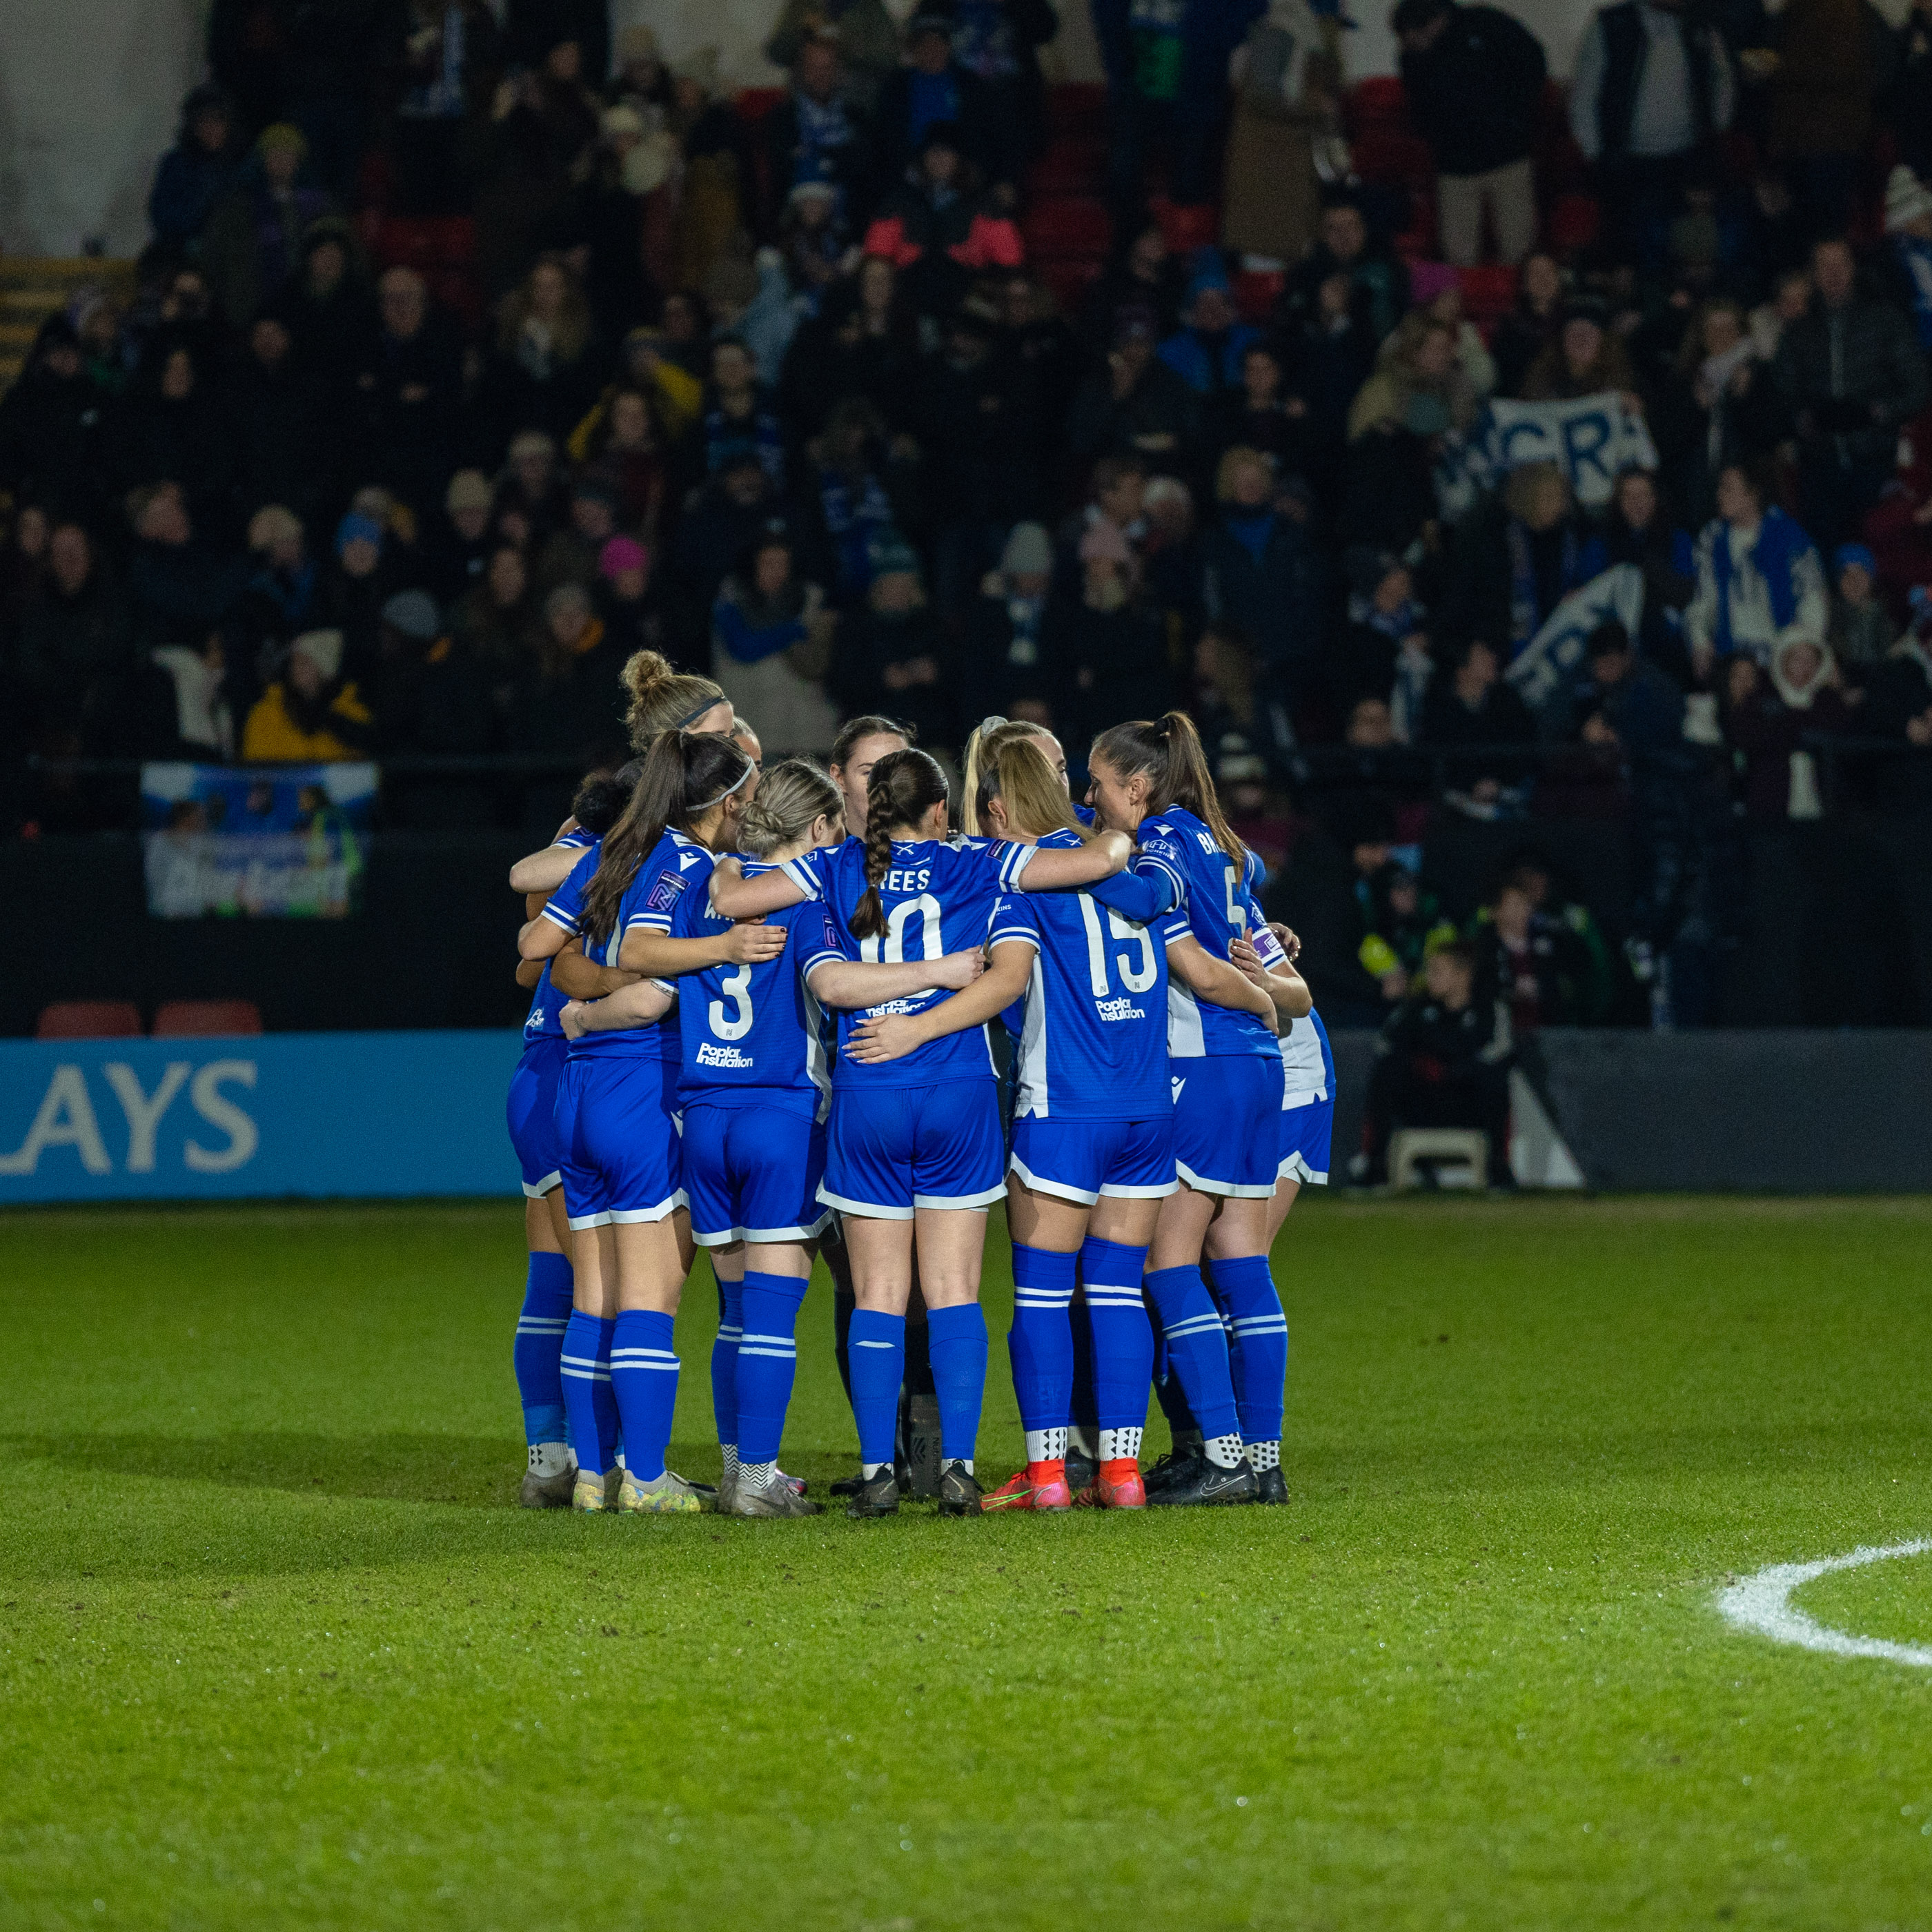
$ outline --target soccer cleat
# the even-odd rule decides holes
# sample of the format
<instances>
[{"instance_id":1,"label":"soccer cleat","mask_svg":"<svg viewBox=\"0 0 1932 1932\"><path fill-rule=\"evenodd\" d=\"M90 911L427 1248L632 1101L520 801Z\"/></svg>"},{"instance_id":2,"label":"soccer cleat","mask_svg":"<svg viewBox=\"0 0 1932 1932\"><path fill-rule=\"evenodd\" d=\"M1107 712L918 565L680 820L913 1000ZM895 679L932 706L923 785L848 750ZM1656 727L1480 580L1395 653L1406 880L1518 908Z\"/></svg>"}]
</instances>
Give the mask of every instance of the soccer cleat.
<instances>
[{"instance_id":1,"label":"soccer cleat","mask_svg":"<svg viewBox=\"0 0 1932 1932\"><path fill-rule=\"evenodd\" d=\"M719 1504L722 1511L740 1518L791 1518L811 1516L823 1513L824 1505L806 1498L794 1486L794 1479L788 1478L781 1471L768 1485L754 1486L740 1480L733 1485L729 1502Z\"/></svg>"},{"instance_id":2,"label":"soccer cleat","mask_svg":"<svg viewBox=\"0 0 1932 1932\"><path fill-rule=\"evenodd\" d=\"M865 1486L865 1480L862 1474L855 1474L851 1477L835 1480L828 1486L829 1493L836 1498L848 1499L860 1493Z\"/></svg>"},{"instance_id":3,"label":"soccer cleat","mask_svg":"<svg viewBox=\"0 0 1932 1932\"><path fill-rule=\"evenodd\" d=\"M1286 1504L1290 1500L1283 1472L1278 1465L1256 1472L1257 1490L1255 1502L1262 1504Z\"/></svg>"},{"instance_id":4,"label":"soccer cleat","mask_svg":"<svg viewBox=\"0 0 1932 1932\"><path fill-rule=\"evenodd\" d=\"M1211 1462L1203 1454L1190 1466L1190 1474L1178 1475L1163 1484L1159 1491L1148 1490L1148 1502L1153 1506L1184 1507L1244 1504L1255 1502L1257 1493L1255 1473L1244 1460L1236 1468L1226 1468Z\"/></svg>"},{"instance_id":5,"label":"soccer cleat","mask_svg":"<svg viewBox=\"0 0 1932 1932\"><path fill-rule=\"evenodd\" d=\"M809 1486L807 1479L790 1474L780 1469L777 1473L778 1480L790 1487L796 1496L804 1498L808 1492Z\"/></svg>"},{"instance_id":6,"label":"soccer cleat","mask_svg":"<svg viewBox=\"0 0 1932 1932\"><path fill-rule=\"evenodd\" d=\"M695 1514L707 1508L707 1498L715 1504L716 1492L706 1486L692 1484L668 1468L658 1478L646 1483L626 1471L616 1504L621 1512L634 1514Z\"/></svg>"},{"instance_id":7,"label":"soccer cleat","mask_svg":"<svg viewBox=\"0 0 1932 1932\"><path fill-rule=\"evenodd\" d=\"M1077 1498L1094 1482L1098 1473L1099 1466L1096 1461L1070 1444L1064 1461L1066 1479L1070 1492Z\"/></svg>"},{"instance_id":8,"label":"soccer cleat","mask_svg":"<svg viewBox=\"0 0 1932 1932\"><path fill-rule=\"evenodd\" d=\"M856 1520L881 1517L898 1513L901 1490L895 1473L890 1466L883 1466L872 1478L862 1480L856 1491L847 1499L847 1516Z\"/></svg>"},{"instance_id":9,"label":"soccer cleat","mask_svg":"<svg viewBox=\"0 0 1932 1932\"><path fill-rule=\"evenodd\" d=\"M1161 1492L1175 1483L1191 1483L1197 1476L1198 1466L1206 1462L1204 1451L1198 1446L1174 1450L1162 1456L1145 1473L1144 1487L1150 1503L1157 1500Z\"/></svg>"},{"instance_id":10,"label":"soccer cleat","mask_svg":"<svg viewBox=\"0 0 1932 1932\"><path fill-rule=\"evenodd\" d=\"M1077 1500L1081 1506L1118 1509L1144 1509L1148 1505L1149 1496L1137 1466L1130 1466L1117 1477L1109 1477L1107 1465L1097 1468L1094 1480L1082 1491Z\"/></svg>"},{"instance_id":11,"label":"soccer cleat","mask_svg":"<svg viewBox=\"0 0 1932 1932\"><path fill-rule=\"evenodd\" d=\"M1019 1510L1054 1512L1070 1509L1073 1498L1065 1478L1036 1483L1027 1468L1016 1472L998 1489L983 1496L980 1506L983 1512Z\"/></svg>"},{"instance_id":12,"label":"soccer cleat","mask_svg":"<svg viewBox=\"0 0 1932 1932\"><path fill-rule=\"evenodd\" d=\"M602 1513L616 1508L623 1472L615 1468L601 1474L579 1468L575 1473L570 1505L574 1510L586 1513Z\"/></svg>"},{"instance_id":13,"label":"soccer cleat","mask_svg":"<svg viewBox=\"0 0 1932 1932\"><path fill-rule=\"evenodd\" d=\"M719 1514L734 1514L733 1501L736 1488L735 1474L730 1471L722 1472L715 1492L714 1507Z\"/></svg>"},{"instance_id":14,"label":"soccer cleat","mask_svg":"<svg viewBox=\"0 0 1932 1932\"><path fill-rule=\"evenodd\" d=\"M940 1514L950 1516L964 1516L983 1513L983 1492L975 1477L958 1458L945 1462L939 1479L938 1494Z\"/></svg>"},{"instance_id":15,"label":"soccer cleat","mask_svg":"<svg viewBox=\"0 0 1932 1932\"><path fill-rule=\"evenodd\" d=\"M522 1508L539 1509L568 1508L572 1507L580 1472L574 1466L548 1475L540 1475L532 1471L526 1471L521 1479L519 1501Z\"/></svg>"}]
</instances>

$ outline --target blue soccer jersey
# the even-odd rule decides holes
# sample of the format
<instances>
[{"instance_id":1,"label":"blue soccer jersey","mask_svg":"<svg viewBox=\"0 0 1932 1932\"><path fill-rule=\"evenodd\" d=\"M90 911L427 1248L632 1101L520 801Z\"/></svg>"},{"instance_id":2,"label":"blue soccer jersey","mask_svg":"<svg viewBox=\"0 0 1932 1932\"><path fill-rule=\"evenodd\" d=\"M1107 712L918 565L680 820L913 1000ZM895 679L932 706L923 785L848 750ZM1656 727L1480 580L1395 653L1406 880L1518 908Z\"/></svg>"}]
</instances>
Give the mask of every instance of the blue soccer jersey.
<instances>
[{"instance_id":1,"label":"blue soccer jersey","mask_svg":"<svg viewBox=\"0 0 1932 1932\"><path fill-rule=\"evenodd\" d=\"M775 959L754 965L724 963L682 976L676 983L682 1058L678 1093L681 1105L773 1106L822 1120L826 1109L831 1079L832 1029L829 1017L805 983L810 968L822 958L843 958L842 938L826 907L808 900L767 916L765 923L787 931L786 950ZM733 922L712 909L708 884L681 894L670 928L674 938L714 938L729 930ZM768 868L747 861L746 877Z\"/></svg>"},{"instance_id":2,"label":"blue soccer jersey","mask_svg":"<svg viewBox=\"0 0 1932 1932\"><path fill-rule=\"evenodd\" d=\"M560 1013L570 997L554 986L549 962L544 963L523 1030L526 1041L544 1036L563 1037ZM599 836L578 829L563 835L554 842L559 847L595 854L600 843Z\"/></svg>"},{"instance_id":3,"label":"blue soccer jersey","mask_svg":"<svg viewBox=\"0 0 1932 1932\"><path fill-rule=\"evenodd\" d=\"M783 869L802 890L830 908L845 957L877 964L938 958L984 944L992 909L1002 890L1015 887L1034 848L896 839L879 895L886 916L886 932L860 940L851 933L850 920L866 888L864 842L855 838L787 862ZM842 1051L834 1072L838 1088L924 1086L942 1081L992 1078L995 1070L984 1026L943 1036L897 1060L876 1066L856 1063ZM842 1048L862 1022L874 1013L919 1014L951 994L933 991L862 1011L841 1011L838 1034Z\"/></svg>"},{"instance_id":4,"label":"blue soccer jersey","mask_svg":"<svg viewBox=\"0 0 1932 1932\"><path fill-rule=\"evenodd\" d=\"M1143 856L1166 868L1174 886L1188 932L1214 958L1226 960L1233 940L1247 932L1251 921L1248 859L1238 864L1223 851L1206 825L1192 813L1176 806L1144 820L1138 832ZM1174 1059L1237 1054L1272 1058L1278 1053L1276 1038L1256 1014L1199 1001L1180 980L1170 977L1168 1006L1168 1052Z\"/></svg>"},{"instance_id":5,"label":"blue soccer jersey","mask_svg":"<svg viewBox=\"0 0 1932 1932\"><path fill-rule=\"evenodd\" d=\"M667 934L679 902L688 890L706 892L714 860L705 848L674 831L667 830L641 862L620 899L611 931L601 944L585 943L586 956L603 966L618 966L625 934L634 927ZM632 1057L653 1054L676 1066L682 1057L679 1021L675 1011L648 1025L587 1034L570 1044L573 1057ZM581 933L584 901L601 857L601 850L586 854L544 909L542 916L573 935Z\"/></svg>"},{"instance_id":6,"label":"blue soccer jersey","mask_svg":"<svg viewBox=\"0 0 1932 1932\"><path fill-rule=\"evenodd\" d=\"M1015 1118L1138 1120L1162 1118L1172 1112L1166 1046L1167 994L1166 944L1189 931L1185 919L1174 914L1150 925L1130 920L1084 890L1003 896L994 912L988 944L1018 943L1031 946L1034 958L1016 1041ZM1081 842L1073 832L1055 832L1040 840L1042 848L1076 848Z\"/></svg>"}]
</instances>

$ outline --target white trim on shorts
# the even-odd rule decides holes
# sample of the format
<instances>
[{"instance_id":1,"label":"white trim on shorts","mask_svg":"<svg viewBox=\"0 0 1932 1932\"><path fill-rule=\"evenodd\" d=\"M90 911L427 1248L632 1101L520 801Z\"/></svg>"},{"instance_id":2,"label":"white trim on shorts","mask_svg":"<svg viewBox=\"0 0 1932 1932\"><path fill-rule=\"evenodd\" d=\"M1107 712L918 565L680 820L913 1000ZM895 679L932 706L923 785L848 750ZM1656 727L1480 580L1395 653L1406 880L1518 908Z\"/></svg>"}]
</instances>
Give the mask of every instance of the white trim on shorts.
<instances>
[{"instance_id":1,"label":"white trim on shorts","mask_svg":"<svg viewBox=\"0 0 1932 1932\"><path fill-rule=\"evenodd\" d=\"M1091 1208L1101 1198L1165 1198L1178 1191L1179 1181L1174 1180L1151 1186L1132 1186L1116 1184L1104 1184L1096 1192L1078 1189L1068 1184L1035 1177L1015 1153L1010 1155L1008 1172L1018 1174L1028 1189Z\"/></svg>"},{"instance_id":2,"label":"white trim on shorts","mask_svg":"<svg viewBox=\"0 0 1932 1932\"><path fill-rule=\"evenodd\" d=\"M748 1244L767 1244L813 1240L820 1236L834 1217L830 1207L810 1226L775 1228L748 1228L739 1226L724 1232L700 1232L694 1228L692 1238L695 1244L708 1248L727 1246L741 1241Z\"/></svg>"},{"instance_id":3,"label":"white trim on shorts","mask_svg":"<svg viewBox=\"0 0 1932 1932\"><path fill-rule=\"evenodd\" d=\"M681 1188L671 1196L647 1208L620 1210L607 1210L605 1218L610 1225L618 1226L656 1223L662 1221L679 1210L688 1208L688 1194Z\"/></svg>"},{"instance_id":4,"label":"white trim on shorts","mask_svg":"<svg viewBox=\"0 0 1932 1932\"><path fill-rule=\"evenodd\" d=\"M1178 1160L1176 1164L1178 1178L1196 1192L1236 1198L1271 1198L1279 1177L1262 1184L1245 1184L1216 1180L1198 1176Z\"/></svg>"},{"instance_id":5,"label":"white trim on shorts","mask_svg":"<svg viewBox=\"0 0 1932 1932\"><path fill-rule=\"evenodd\" d=\"M1277 1181L1286 1179L1310 1184L1326 1185L1328 1181L1328 1172L1325 1170L1317 1172L1310 1167L1299 1150L1282 1158L1278 1170Z\"/></svg>"},{"instance_id":6,"label":"white trim on shorts","mask_svg":"<svg viewBox=\"0 0 1932 1932\"><path fill-rule=\"evenodd\" d=\"M566 1223L572 1232L584 1232L610 1225L612 1217L608 1210L601 1210L595 1214L579 1216L569 1216Z\"/></svg>"},{"instance_id":7,"label":"white trim on shorts","mask_svg":"<svg viewBox=\"0 0 1932 1932\"><path fill-rule=\"evenodd\" d=\"M909 1205L885 1205L862 1202L828 1192L821 1184L818 1197L820 1203L842 1214L868 1218L910 1221L914 1218L914 1208Z\"/></svg>"},{"instance_id":8,"label":"white trim on shorts","mask_svg":"<svg viewBox=\"0 0 1932 1932\"><path fill-rule=\"evenodd\" d=\"M521 1183L523 1192L527 1200L539 1200L562 1185L560 1170L554 1169L538 1184Z\"/></svg>"}]
</instances>

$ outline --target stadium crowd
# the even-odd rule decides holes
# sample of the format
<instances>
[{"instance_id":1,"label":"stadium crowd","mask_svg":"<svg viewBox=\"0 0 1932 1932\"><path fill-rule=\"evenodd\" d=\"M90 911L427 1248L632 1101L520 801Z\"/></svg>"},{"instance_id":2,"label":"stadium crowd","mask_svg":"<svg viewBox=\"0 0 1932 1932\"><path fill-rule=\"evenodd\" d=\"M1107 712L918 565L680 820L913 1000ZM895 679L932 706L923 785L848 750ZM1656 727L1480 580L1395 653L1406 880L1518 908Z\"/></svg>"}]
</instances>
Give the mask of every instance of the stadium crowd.
<instances>
[{"instance_id":1,"label":"stadium crowd","mask_svg":"<svg viewBox=\"0 0 1932 1932\"><path fill-rule=\"evenodd\" d=\"M1400 0L1401 86L1345 85L1348 26L1331 0L1094 0L1108 89L1106 137L1057 118L1038 56L1058 24L1049 0L950 0L897 21L875 0L784 0L768 49L790 76L777 98L734 103L707 52L670 63L646 26L613 33L602 0L216 0L208 65L157 170L133 300L89 287L46 322L0 411L0 481L11 499L0 583L6 819L52 830L94 822L102 792L61 774L76 756L300 760L525 755L580 769L622 755L619 670L641 647L716 679L771 752L828 752L842 718L878 712L956 749L984 712L1050 724L1076 760L1096 730L1180 703L1195 715L1240 836L1277 867L1312 815L1351 857L1360 924L1357 982L1323 996L1333 1019L1381 1019L1444 932L1414 856L1432 822L1587 815L1626 820L1636 856L1632 961L1726 923L1738 824L1818 814L1820 740L1931 746L1932 0L1893 29L1862 0L1607 5L1587 32L1562 122L1535 38L1493 7ZM1477 937L1512 960L1526 1018L1602 1018L1611 1003L1603 938L1528 856L1496 894ZM1598 496L1563 461L1449 479L1497 402L1551 406L1613 398L1628 458ZM1640 616L1602 607L1551 678L1522 677L1560 607L1626 565L1641 579ZM554 824L553 791L504 794L448 781L390 790L405 823L514 812ZM1886 797L1923 789L1924 760L1876 764Z\"/></svg>"}]
</instances>

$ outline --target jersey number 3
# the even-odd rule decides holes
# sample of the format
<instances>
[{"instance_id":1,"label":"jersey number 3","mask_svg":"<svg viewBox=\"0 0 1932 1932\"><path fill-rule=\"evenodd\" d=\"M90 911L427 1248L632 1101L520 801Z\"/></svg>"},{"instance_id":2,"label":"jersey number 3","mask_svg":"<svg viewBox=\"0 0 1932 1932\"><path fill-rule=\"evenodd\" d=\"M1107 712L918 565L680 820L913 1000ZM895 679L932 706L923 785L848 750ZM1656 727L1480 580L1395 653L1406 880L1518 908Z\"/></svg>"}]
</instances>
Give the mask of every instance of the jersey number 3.
<instances>
[{"instance_id":1,"label":"jersey number 3","mask_svg":"<svg viewBox=\"0 0 1932 1932\"><path fill-rule=\"evenodd\" d=\"M752 1028L754 1014L749 991L752 968L749 964L742 964L720 981L722 998L709 1002L708 1021L713 1034L722 1040L734 1041L741 1039ZM726 1001L730 1002L731 1011L728 1016Z\"/></svg>"}]
</instances>

